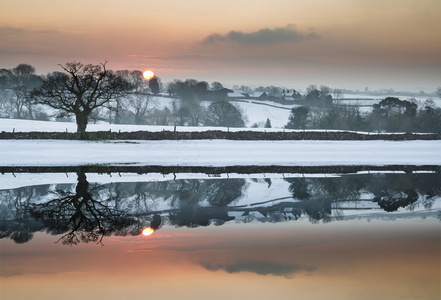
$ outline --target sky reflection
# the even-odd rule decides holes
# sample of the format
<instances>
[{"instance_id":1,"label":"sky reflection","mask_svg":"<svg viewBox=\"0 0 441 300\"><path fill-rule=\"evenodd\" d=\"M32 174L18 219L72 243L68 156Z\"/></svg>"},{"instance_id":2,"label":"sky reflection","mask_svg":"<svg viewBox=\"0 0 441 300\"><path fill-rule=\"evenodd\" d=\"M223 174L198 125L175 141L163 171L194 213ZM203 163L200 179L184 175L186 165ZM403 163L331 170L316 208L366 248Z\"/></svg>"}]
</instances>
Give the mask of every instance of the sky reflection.
<instances>
[{"instance_id":1,"label":"sky reflection","mask_svg":"<svg viewBox=\"0 0 441 300\"><path fill-rule=\"evenodd\" d=\"M401 219L394 221L347 221L324 224L312 224L306 221L275 223L226 224L219 227L180 228L164 227L146 240L144 236L124 237L110 236L103 247L92 244L81 244L72 248L53 243L54 237L39 233L24 247L9 240L2 240L2 299L42 299L63 297L63 299L120 299L130 295L132 299L150 298L161 299L200 299L207 297L218 299L248 297L262 299L272 295L284 299L292 299L293 295L303 299L327 298L332 299L361 299L365 298L386 299L435 299L439 296L440 234L439 220L430 218L423 222L413 219Z\"/></svg>"}]
</instances>

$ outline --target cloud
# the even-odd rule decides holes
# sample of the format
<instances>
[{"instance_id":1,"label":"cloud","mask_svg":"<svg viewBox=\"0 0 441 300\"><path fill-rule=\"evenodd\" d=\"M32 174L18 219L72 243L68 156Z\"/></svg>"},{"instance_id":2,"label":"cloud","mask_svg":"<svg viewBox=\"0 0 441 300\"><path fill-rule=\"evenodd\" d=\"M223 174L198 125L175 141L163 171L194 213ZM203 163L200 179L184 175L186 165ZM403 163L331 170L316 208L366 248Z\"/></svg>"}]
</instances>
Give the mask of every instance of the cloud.
<instances>
[{"instance_id":1,"label":"cloud","mask_svg":"<svg viewBox=\"0 0 441 300\"><path fill-rule=\"evenodd\" d=\"M71 35L74 34L80 33L82 32L66 31L55 30L47 29L27 29L19 27L1 26L0 27L0 36L5 37L10 36L15 37L18 35L24 36L28 37L33 35L42 36L40 35L47 36Z\"/></svg>"},{"instance_id":2,"label":"cloud","mask_svg":"<svg viewBox=\"0 0 441 300\"><path fill-rule=\"evenodd\" d=\"M294 265L290 265L268 262L261 262L250 261L246 262L229 265L216 265L208 263L201 263L201 266L208 270L213 271L223 270L230 274L232 273L249 272L261 275L265 275L282 276L288 278L292 278L294 273L305 272L311 272L315 270L315 268L306 266Z\"/></svg>"},{"instance_id":3,"label":"cloud","mask_svg":"<svg viewBox=\"0 0 441 300\"><path fill-rule=\"evenodd\" d=\"M230 31L227 35L222 35L218 33L214 33L208 36L201 41L202 44L212 44L220 42L233 42L243 44L255 45L262 44L270 44L286 42L293 41L301 41L307 39L314 39L319 38L319 35L312 30L308 32L302 32L296 29L296 25L290 24L288 26L271 29L267 28L261 29L254 32L246 33L239 31Z\"/></svg>"},{"instance_id":4,"label":"cloud","mask_svg":"<svg viewBox=\"0 0 441 300\"><path fill-rule=\"evenodd\" d=\"M155 56L143 55L131 54L133 55L128 55L136 58L147 59L165 61L205 61L220 60L224 58L222 57L213 56L207 55L197 55L189 54L165 56Z\"/></svg>"},{"instance_id":5,"label":"cloud","mask_svg":"<svg viewBox=\"0 0 441 300\"><path fill-rule=\"evenodd\" d=\"M13 27L7 26L4 26L0 27L0 36L9 35L20 34L25 32L26 31L22 28Z\"/></svg>"}]
</instances>

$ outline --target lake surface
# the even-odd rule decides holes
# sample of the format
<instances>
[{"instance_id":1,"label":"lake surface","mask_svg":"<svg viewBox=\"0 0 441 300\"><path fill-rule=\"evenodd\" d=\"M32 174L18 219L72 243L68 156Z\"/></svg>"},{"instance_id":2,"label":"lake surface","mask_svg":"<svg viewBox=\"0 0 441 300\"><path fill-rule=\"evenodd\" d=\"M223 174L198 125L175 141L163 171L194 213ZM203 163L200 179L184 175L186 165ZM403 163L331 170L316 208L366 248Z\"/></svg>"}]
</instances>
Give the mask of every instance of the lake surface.
<instances>
[{"instance_id":1,"label":"lake surface","mask_svg":"<svg viewBox=\"0 0 441 300\"><path fill-rule=\"evenodd\" d=\"M440 268L441 174L434 172L411 173L395 172L340 174L139 174L127 173L95 174L78 171L77 173L1 174L0 199L1 299L269 299L440 299ZM147 228L150 235L142 234Z\"/></svg>"}]
</instances>

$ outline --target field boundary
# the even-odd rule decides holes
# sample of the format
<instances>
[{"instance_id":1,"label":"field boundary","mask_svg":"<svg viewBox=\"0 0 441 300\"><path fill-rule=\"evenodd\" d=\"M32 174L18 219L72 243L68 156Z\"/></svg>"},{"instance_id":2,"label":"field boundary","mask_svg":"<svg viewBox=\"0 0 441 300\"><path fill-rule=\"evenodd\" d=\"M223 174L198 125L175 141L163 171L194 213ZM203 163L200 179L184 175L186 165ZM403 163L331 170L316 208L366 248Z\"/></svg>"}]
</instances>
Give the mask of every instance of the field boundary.
<instances>
[{"instance_id":1,"label":"field boundary","mask_svg":"<svg viewBox=\"0 0 441 300\"><path fill-rule=\"evenodd\" d=\"M87 165L83 166L0 166L0 174L15 173L79 173L77 172L107 174L118 173L135 173L140 174L157 173L164 174L187 173L222 174L234 173L241 174L271 173L288 174L349 174L361 172L402 172L406 173L423 172L428 172L441 173L441 165L382 165L378 166L372 165L329 166L282 166L278 165L262 166L257 165L247 166L239 166L241 165L231 166L216 167L208 166L162 166L158 165L136 166L123 166L117 165L113 166L105 165Z\"/></svg>"},{"instance_id":2,"label":"field boundary","mask_svg":"<svg viewBox=\"0 0 441 300\"><path fill-rule=\"evenodd\" d=\"M89 140L210 140L214 139L237 140L385 140L396 141L419 140L441 140L441 133L370 133L350 131L283 131L273 132L237 131L233 132L217 130L211 130L207 131L192 131L188 132L174 131L161 131L157 132L145 131L123 132L101 131L87 132L82 135L82 139ZM51 139L58 140L79 140L79 134L66 132L8 132L2 131L0 134L0 140L18 139L23 140Z\"/></svg>"}]
</instances>

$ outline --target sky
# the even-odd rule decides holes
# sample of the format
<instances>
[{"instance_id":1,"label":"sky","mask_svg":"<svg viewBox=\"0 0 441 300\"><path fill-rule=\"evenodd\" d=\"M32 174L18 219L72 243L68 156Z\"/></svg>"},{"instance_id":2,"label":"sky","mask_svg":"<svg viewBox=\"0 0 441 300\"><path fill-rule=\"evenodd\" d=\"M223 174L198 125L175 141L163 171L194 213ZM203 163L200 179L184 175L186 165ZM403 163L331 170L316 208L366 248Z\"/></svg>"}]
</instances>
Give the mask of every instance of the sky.
<instances>
[{"instance_id":1,"label":"sky","mask_svg":"<svg viewBox=\"0 0 441 300\"><path fill-rule=\"evenodd\" d=\"M74 61L96 64L107 61L109 68L116 70L124 69L151 70L165 82L174 80L192 78L209 82L218 81L229 87L236 85L264 86L273 85L302 90L309 84L327 85L334 88L373 89L389 88L400 90L434 92L441 83L441 17L441 0L265 0L261 1L239 0L208 1L204 0L165 0L161 1L137 0L52 1L48 0L0 0L0 68L12 68L21 63L33 65L39 74L60 70L59 64Z\"/></svg>"}]
</instances>

